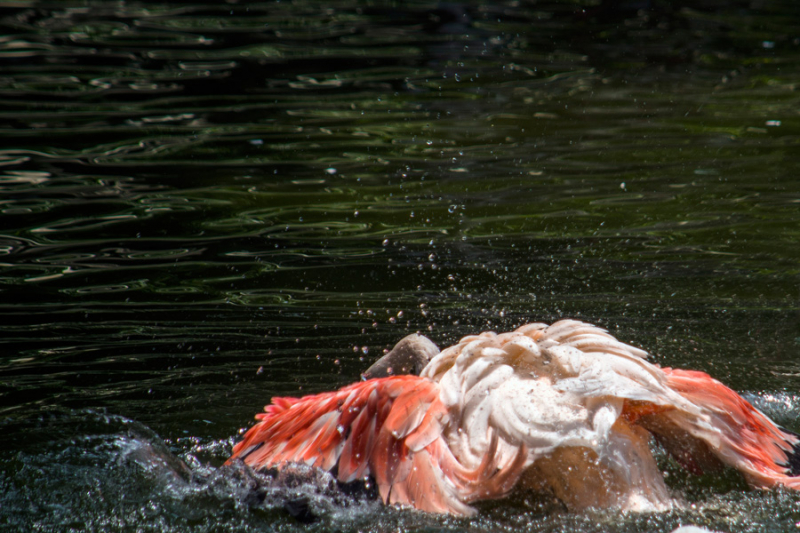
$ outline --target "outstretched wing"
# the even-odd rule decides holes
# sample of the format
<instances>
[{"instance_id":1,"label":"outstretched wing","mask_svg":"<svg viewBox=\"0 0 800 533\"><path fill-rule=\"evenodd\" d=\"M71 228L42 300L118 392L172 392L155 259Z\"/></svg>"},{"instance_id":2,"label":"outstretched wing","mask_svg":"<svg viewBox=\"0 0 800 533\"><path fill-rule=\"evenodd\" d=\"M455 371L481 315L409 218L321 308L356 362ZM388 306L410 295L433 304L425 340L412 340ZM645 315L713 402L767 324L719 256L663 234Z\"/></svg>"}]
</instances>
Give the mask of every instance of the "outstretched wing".
<instances>
[{"instance_id":1,"label":"outstretched wing","mask_svg":"<svg viewBox=\"0 0 800 533\"><path fill-rule=\"evenodd\" d=\"M235 446L229 462L238 459L255 468L279 466L286 463L302 463L333 472L341 483L374 476L384 503L408 505L424 511L457 514L470 514L474 511L466 504L474 499L504 496L518 479L526 454L522 449L510 460L502 460L497 451L497 438L482 462L474 468L465 468L452 454L442 434L449 423L449 413L439 398L440 386L432 380L411 376L396 376L357 383L334 392L299 398L275 398L257 418L261 421L248 431L243 440Z\"/></svg>"},{"instance_id":2,"label":"outstretched wing","mask_svg":"<svg viewBox=\"0 0 800 533\"><path fill-rule=\"evenodd\" d=\"M751 484L757 487L766 488L780 484L800 490L800 437L782 429L735 392L703 372L664 368L669 387L680 394L699 408L699 414L677 409L642 418L642 425L655 433L682 463L682 457L697 456L698 440L703 443L717 458L742 472ZM691 449L690 454L680 452Z\"/></svg>"}]
</instances>

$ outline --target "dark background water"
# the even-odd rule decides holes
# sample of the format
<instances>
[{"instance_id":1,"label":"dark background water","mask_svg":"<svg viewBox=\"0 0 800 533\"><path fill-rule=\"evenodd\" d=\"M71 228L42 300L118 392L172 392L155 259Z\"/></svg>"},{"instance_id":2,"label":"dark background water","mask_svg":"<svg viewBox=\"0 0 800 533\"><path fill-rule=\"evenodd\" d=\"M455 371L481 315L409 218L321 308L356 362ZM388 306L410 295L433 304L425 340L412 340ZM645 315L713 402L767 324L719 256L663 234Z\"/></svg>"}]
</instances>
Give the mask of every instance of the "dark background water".
<instances>
[{"instance_id":1,"label":"dark background water","mask_svg":"<svg viewBox=\"0 0 800 533\"><path fill-rule=\"evenodd\" d=\"M786 492L747 492L737 477L688 479L667 463L671 484L691 507L657 515L568 514L522 496L482 505L480 518L467 521L398 511L300 486L322 518L311 526L296 522L281 509L288 489L253 490L247 475L218 471L238 433L273 395L296 395L330 389L354 381L369 362L404 335L420 330L444 346L471 332L569 316L593 322L654 353L657 363L705 370L745 394L787 427L800 431L798 291L800 250L800 5L793 1L333 2L118 2L65 1L0 3L0 529L12 531L382 531L387 530L668 531L684 522L727 531L791 531L800 520L800 496Z\"/></svg>"}]
</instances>

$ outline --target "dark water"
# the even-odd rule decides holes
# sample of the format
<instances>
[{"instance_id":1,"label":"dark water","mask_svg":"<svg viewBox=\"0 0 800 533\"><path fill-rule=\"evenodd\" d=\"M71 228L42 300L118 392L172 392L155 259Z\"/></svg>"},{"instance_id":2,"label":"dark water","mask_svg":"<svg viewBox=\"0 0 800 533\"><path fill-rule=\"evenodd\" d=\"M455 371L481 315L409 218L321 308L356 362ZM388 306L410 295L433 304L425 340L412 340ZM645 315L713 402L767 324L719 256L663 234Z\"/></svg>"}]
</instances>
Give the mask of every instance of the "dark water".
<instances>
[{"instance_id":1,"label":"dark water","mask_svg":"<svg viewBox=\"0 0 800 533\"><path fill-rule=\"evenodd\" d=\"M687 508L662 514L570 513L522 495L482 505L476 520L444 518L390 509L333 491L327 481L291 487L220 468L238 433L273 395L295 395L330 389L355 380L370 361L404 335L421 330L444 346L466 333L567 316L585 319L653 352L661 364L703 369L746 394L780 423L800 432L800 177L800 9L794 1L464 2L114 2L64 0L0 4L0 528L10 531L586 531L666 531L688 522L727 531L794 531L800 522L800 496L786 492L749 492L735 475L690 480L668 463L669 481ZM282 509L286 501L303 497L321 518L313 524L298 523Z\"/></svg>"}]
</instances>

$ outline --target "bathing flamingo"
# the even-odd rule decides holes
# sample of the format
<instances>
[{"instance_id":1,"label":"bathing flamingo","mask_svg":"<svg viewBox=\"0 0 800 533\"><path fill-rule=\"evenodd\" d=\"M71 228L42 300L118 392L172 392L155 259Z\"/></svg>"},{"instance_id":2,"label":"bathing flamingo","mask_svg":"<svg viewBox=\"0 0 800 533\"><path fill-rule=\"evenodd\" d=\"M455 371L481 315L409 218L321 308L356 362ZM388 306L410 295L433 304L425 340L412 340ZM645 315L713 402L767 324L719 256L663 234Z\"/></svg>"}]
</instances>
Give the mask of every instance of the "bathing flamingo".
<instances>
[{"instance_id":1,"label":"bathing flamingo","mask_svg":"<svg viewBox=\"0 0 800 533\"><path fill-rule=\"evenodd\" d=\"M230 461L239 460L254 468L279 467L299 462L331 472L342 483L373 477L383 501L430 512L468 515L475 512L470 502L506 496L513 488L549 492L575 511L589 507L631 510L663 510L675 505L648 446L654 438L685 468L696 474L726 464L740 471L752 487L767 488L780 485L800 490L800 437L782 429L729 388L702 372L663 368L647 361L647 352L621 342L596 326L565 319L549 326L541 323L529 324L504 334L486 333L470 336L441 352L428 340L417 335L399 346L370 369L367 377L380 376L331 392L298 398L274 398L234 450ZM417 365L419 375L391 375L412 372Z\"/></svg>"}]
</instances>

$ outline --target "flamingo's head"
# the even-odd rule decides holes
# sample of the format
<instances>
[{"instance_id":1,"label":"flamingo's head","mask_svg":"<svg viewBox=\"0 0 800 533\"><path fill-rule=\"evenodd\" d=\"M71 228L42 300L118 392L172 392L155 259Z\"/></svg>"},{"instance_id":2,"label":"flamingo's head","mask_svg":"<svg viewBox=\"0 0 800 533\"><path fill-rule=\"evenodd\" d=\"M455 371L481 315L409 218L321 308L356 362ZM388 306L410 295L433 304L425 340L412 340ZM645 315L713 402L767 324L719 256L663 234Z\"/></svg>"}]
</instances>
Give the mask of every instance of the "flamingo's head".
<instances>
[{"instance_id":1,"label":"flamingo's head","mask_svg":"<svg viewBox=\"0 0 800 533\"><path fill-rule=\"evenodd\" d=\"M418 375L431 359L440 352L439 348L427 337L417 334L413 334L405 337L396 344L393 349L377 361L362 374L362 379L366 380L397 375L409 374Z\"/></svg>"}]
</instances>

